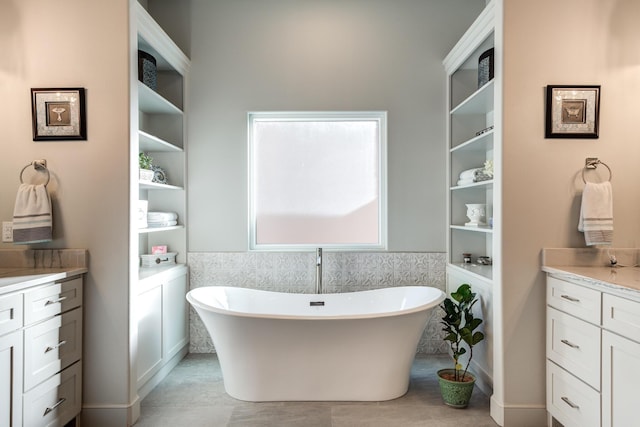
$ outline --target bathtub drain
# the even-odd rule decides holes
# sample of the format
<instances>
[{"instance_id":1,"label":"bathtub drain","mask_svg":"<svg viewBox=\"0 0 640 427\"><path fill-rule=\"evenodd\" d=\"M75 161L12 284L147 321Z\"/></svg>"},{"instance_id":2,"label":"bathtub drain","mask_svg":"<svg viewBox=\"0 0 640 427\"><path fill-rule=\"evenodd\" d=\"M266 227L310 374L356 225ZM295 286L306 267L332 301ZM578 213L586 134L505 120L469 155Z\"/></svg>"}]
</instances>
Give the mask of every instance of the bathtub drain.
<instances>
[{"instance_id":1,"label":"bathtub drain","mask_svg":"<svg viewBox=\"0 0 640 427\"><path fill-rule=\"evenodd\" d=\"M325 302L323 301L310 301L310 306L324 306L325 304Z\"/></svg>"}]
</instances>

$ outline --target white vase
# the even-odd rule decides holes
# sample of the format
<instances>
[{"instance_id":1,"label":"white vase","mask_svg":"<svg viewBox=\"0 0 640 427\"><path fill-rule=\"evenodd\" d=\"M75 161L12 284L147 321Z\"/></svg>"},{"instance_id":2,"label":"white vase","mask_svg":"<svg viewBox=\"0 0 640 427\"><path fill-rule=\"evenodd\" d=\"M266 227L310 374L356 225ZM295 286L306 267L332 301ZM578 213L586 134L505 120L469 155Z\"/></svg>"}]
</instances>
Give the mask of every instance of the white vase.
<instances>
[{"instance_id":1,"label":"white vase","mask_svg":"<svg viewBox=\"0 0 640 427\"><path fill-rule=\"evenodd\" d=\"M152 170L143 169L139 169L139 180L142 181L148 182L152 182L152 181L154 177L154 171Z\"/></svg>"},{"instance_id":2,"label":"white vase","mask_svg":"<svg viewBox=\"0 0 640 427\"><path fill-rule=\"evenodd\" d=\"M475 227L482 226L486 226L486 204L466 204L467 210L466 216L471 220L464 225L466 226Z\"/></svg>"}]
</instances>

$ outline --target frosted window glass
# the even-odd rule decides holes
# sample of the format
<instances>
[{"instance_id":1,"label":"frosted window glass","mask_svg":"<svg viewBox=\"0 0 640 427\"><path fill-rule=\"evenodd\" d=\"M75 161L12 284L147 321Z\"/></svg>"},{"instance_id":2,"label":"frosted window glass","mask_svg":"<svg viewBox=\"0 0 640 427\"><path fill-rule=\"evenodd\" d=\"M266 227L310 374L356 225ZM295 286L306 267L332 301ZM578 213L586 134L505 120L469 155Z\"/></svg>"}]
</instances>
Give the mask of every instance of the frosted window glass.
<instances>
[{"instance_id":1,"label":"frosted window glass","mask_svg":"<svg viewBox=\"0 0 640 427\"><path fill-rule=\"evenodd\" d=\"M384 168L385 113L329 113L323 114L297 113L250 113L251 197L251 248L261 248L289 246L356 247L385 247L385 241Z\"/></svg>"}]
</instances>

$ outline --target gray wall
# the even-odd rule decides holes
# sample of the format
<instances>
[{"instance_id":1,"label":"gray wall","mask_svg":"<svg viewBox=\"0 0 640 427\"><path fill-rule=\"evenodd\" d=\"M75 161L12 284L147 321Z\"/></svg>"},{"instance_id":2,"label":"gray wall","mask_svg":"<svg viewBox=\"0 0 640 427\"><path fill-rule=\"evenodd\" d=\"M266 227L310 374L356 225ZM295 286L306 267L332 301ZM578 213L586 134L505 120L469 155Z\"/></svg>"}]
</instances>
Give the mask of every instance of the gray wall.
<instances>
[{"instance_id":1,"label":"gray wall","mask_svg":"<svg viewBox=\"0 0 640 427\"><path fill-rule=\"evenodd\" d=\"M193 61L189 95L189 251L247 251L247 167L246 116L248 111L297 110L387 110L389 123L388 144L389 188L389 251L445 251L445 76L441 60L483 7L485 0L276 0L262 1L240 0L192 1L191 34L175 36L191 44L187 48Z\"/></svg>"}]
</instances>

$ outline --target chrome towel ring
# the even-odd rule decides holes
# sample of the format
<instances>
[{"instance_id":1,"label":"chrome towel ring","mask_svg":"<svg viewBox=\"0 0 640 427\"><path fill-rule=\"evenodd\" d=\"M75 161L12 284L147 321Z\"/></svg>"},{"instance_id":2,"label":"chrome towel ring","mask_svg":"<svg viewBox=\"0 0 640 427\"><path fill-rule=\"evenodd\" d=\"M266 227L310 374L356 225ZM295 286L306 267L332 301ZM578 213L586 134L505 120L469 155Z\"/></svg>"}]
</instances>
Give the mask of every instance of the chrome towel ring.
<instances>
[{"instance_id":1,"label":"chrome towel ring","mask_svg":"<svg viewBox=\"0 0 640 427\"><path fill-rule=\"evenodd\" d=\"M42 171L46 172L47 176L46 183L45 181L44 185L47 186L50 180L50 173L46 166L46 160L42 159L40 160L35 160L23 167L19 175L21 185L22 184L24 183L23 178L23 174L28 167L31 166L37 171Z\"/></svg>"},{"instance_id":2,"label":"chrome towel ring","mask_svg":"<svg viewBox=\"0 0 640 427\"><path fill-rule=\"evenodd\" d=\"M601 161L597 158L588 158L586 159L585 160L585 165L582 171L582 179L585 184L587 183L585 176L585 171L588 169L596 169L599 164L605 166L609 173L609 177L608 181L611 181L612 177L612 172L609 166L605 163Z\"/></svg>"}]
</instances>

